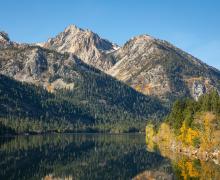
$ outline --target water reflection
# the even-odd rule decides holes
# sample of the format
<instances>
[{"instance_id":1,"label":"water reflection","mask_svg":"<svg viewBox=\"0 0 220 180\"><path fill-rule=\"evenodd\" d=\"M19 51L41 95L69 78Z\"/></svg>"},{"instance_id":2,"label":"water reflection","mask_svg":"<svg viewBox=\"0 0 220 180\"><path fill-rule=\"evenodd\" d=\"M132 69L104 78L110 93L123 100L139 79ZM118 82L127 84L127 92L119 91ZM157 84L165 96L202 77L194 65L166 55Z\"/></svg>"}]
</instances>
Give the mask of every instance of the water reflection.
<instances>
[{"instance_id":1,"label":"water reflection","mask_svg":"<svg viewBox=\"0 0 220 180\"><path fill-rule=\"evenodd\" d=\"M144 139L143 135L49 135L45 136L15 137L17 138L11 140L2 142L0 154L1 161L0 168L0 179L78 179L131 179L147 170L155 170L169 163L169 161L158 154L146 151L145 139Z\"/></svg>"},{"instance_id":2,"label":"water reflection","mask_svg":"<svg viewBox=\"0 0 220 180\"><path fill-rule=\"evenodd\" d=\"M154 152L159 154L166 158L170 159L171 160L172 170L174 174L175 179L182 179L186 180L190 179L211 180L219 180L220 178L220 167L219 163L211 160L204 161L206 160L195 159L195 157L188 157L184 155L177 153L172 152L170 149L159 144L158 145L150 143L147 143L147 147L148 151Z\"/></svg>"},{"instance_id":3,"label":"water reflection","mask_svg":"<svg viewBox=\"0 0 220 180\"><path fill-rule=\"evenodd\" d=\"M161 152L162 156L157 152L152 152L146 150L146 145L144 135L88 135L84 134L78 135L56 135L38 136L18 137L11 139L0 139L0 180L15 179L17 180L22 179L46 179L44 180L53 179L115 179L180 179L201 178L219 179L219 166L211 162L202 162L198 160L190 160L177 155L171 155L165 151Z\"/></svg>"}]
</instances>

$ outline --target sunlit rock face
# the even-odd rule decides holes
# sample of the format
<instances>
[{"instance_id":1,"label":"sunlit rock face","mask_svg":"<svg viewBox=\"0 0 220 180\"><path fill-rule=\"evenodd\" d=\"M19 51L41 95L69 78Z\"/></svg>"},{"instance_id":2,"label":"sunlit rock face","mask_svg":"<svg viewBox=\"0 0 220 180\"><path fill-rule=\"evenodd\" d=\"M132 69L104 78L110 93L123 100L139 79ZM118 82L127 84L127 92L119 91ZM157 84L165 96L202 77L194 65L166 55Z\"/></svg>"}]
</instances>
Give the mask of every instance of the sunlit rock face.
<instances>
[{"instance_id":1,"label":"sunlit rock face","mask_svg":"<svg viewBox=\"0 0 220 180\"><path fill-rule=\"evenodd\" d=\"M0 32L0 43L6 43L10 41L8 34L4 32Z\"/></svg>"},{"instance_id":2,"label":"sunlit rock face","mask_svg":"<svg viewBox=\"0 0 220 180\"><path fill-rule=\"evenodd\" d=\"M75 54L77 56L85 62L101 70L106 70L113 66L116 62L112 59L110 59L104 58L105 55L109 53L118 49L118 46L112 43L107 40L101 38L96 34L89 30L85 30L77 27L74 25L70 25L62 32L55 37L48 40L48 41L44 43L40 43L36 44L39 45L43 47L55 50L59 52L66 52Z\"/></svg>"},{"instance_id":3,"label":"sunlit rock face","mask_svg":"<svg viewBox=\"0 0 220 180\"><path fill-rule=\"evenodd\" d=\"M193 94L194 99L198 100L199 96L200 96L206 93L206 88L204 84L196 82L194 82L193 85L192 89L193 93L192 96Z\"/></svg>"},{"instance_id":4,"label":"sunlit rock face","mask_svg":"<svg viewBox=\"0 0 220 180\"><path fill-rule=\"evenodd\" d=\"M154 38L148 35L141 35L131 39L122 47L115 52L111 53L111 57L117 62L107 73L124 82L138 91L144 94L156 96L165 100L175 99L178 97L192 97L196 99L203 94L214 88L220 90L220 71L207 65L196 58L165 41Z\"/></svg>"},{"instance_id":5,"label":"sunlit rock face","mask_svg":"<svg viewBox=\"0 0 220 180\"><path fill-rule=\"evenodd\" d=\"M9 46L18 46L18 44L14 42L11 41L8 34L6 32L2 31L0 31L0 48L5 48Z\"/></svg>"},{"instance_id":6,"label":"sunlit rock face","mask_svg":"<svg viewBox=\"0 0 220 180\"><path fill-rule=\"evenodd\" d=\"M76 83L82 80L81 75L77 71L82 68L85 71L89 71L89 67L74 55L62 54L58 53L54 51L45 49L35 46L22 45L24 46L12 47L5 48L0 50L0 73L14 78L17 80L31 83L45 87L48 91L53 92L58 89L73 89Z\"/></svg>"}]
</instances>

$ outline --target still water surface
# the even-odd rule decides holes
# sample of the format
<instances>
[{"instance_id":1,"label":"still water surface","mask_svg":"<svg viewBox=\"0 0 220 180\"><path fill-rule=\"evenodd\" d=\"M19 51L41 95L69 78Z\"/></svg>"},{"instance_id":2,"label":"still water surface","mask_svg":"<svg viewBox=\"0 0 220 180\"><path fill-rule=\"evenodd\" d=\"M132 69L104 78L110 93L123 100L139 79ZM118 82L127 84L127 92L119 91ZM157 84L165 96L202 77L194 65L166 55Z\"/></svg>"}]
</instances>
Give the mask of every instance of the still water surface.
<instances>
[{"instance_id":1,"label":"still water surface","mask_svg":"<svg viewBox=\"0 0 220 180\"><path fill-rule=\"evenodd\" d=\"M203 180L213 179L220 180L220 166L218 163L187 159L186 157L174 155L167 153L151 152L147 148L144 135L114 135L69 134L65 135L25 136L7 139L0 138L0 179L5 180L9 179L16 180L25 179L29 180L34 179L43 179L47 180L52 179L102 179L111 179L115 180L120 179L205 179Z\"/></svg>"}]
</instances>

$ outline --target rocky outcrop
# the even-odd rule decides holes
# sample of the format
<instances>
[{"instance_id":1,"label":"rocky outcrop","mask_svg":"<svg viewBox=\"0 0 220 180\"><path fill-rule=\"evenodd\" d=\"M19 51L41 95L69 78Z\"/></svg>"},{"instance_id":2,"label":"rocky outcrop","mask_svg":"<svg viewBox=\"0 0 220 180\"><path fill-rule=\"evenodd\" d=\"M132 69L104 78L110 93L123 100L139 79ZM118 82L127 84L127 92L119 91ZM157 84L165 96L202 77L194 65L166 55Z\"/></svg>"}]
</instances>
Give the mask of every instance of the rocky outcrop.
<instances>
[{"instance_id":1,"label":"rocky outcrop","mask_svg":"<svg viewBox=\"0 0 220 180\"><path fill-rule=\"evenodd\" d=\"M1 33L0 31L0 48L3 48L13 44L10 40L10 39L7 33L2 31Z\"/></svg>"},{"instance_id":2,"label":"rocky outcrop","mask_svg":"<svg viewBox=\"0 0 220 180\"><path fill-rule=\"evenodd\" d=\"M116 62L111 59L107 59L102 57L109 53L116 50L118 46L112 43L107 40L101 38L96 34L89 30L84 30L75 26L76 25L70 25L62 32L55 37L48 40L47 42L43 43L36 44L46 48L55 50L59 52L67 52L75 54L77 56L85 62L101 70L107 70L115 64L115 63Z\"/></svg>"},{"instance_id":3,"label":"rocky outcrop","mask_svg":"<svg viewBox=\"0 0 220 180\"><path fill-rule=\"evenodd\" d=\"M6 43L10 41L8 34L5 32L0 32L0 43Z\"/></svg>"},{"instance_id":4,"label":"rocky outcrop","mask_svg":"<svg viewBox=\"0 0 220 180\"><path fill-rule=\"evenodd\" d=\"M67 54L61 54L51 50L44 49L39 47L31 46L24 46L20 47L10 47L0 50L0 73L14 78L17 80L32 83L36 85L44 86L48 91L53 91L57 89L74 89L74 84L81 80L81 75L76 71L81 68L85 71L89 71L89 67L80 60L76 56Z\"/></svg>"},{"instance_id":5,"label":"rocky outcrop","mask_svg":"<svg viewBox=\"0 0 220 180\"><path fill-rule=\"evenodd\" d=\"M148 35L143 35L132 38L123 47L109 55L117 62L107 73L126 83L127 84L143 94L156 96L163 100L172 100L181 97L190 96L195 99L214 88L216 89L220 89L220 85L219 81L220 77L220 71L210 67L196 58L177 48L168 42L154 38Z\"/></svg>"}]
</instances>

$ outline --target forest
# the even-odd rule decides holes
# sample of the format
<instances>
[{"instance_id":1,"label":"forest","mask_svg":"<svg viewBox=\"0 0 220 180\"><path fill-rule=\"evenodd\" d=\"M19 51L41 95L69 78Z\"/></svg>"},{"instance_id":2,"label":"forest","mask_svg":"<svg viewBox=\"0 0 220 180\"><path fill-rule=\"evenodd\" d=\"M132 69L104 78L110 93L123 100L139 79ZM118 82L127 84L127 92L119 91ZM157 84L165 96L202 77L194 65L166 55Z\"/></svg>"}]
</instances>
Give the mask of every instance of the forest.
<instances>
[{"instance_id":1,"label":"forest","mask_svg":"<svg viewBox=\"0 0 220 180\"><path fill-rule=\"evenodd\" d=\"M163 142L167 145L176 142L186 147L192 147L207 151L214 151L220 148L220 141L219 137L220 133L220 97L217 91L213 89L213 91L201 96L198 101L187 99L177 100L174 104L170 113L165 119L163 123L159 124L155 124L151 123L146 126L146 132L148 135L147 139L157 139L157 141Z\"/></svg>"},{"instance_id":2,"label":"forest","mask_svg":"<svg viewBox=\"0 0 220 180\"><path fill-rule=\"evenodd\" d=\"M159 101L155 98L148 97L141 94L121 83L113 80L106 80L105 76L96 76L92 77L85 73L84 72L85 80L81 83L73 90L59 90L54 93L50 93L41 87L28 84L23 82L19 82L3 75L0 75L0 134L20 134L27 133L32 134L50 132L109 132L113 133L130 132L135 132L144 131L145 123L149 117L159 121L161 116L167 112L166 108L161 105ZM93 78L92 84L90 78Z\"/></svg>"}]
</instances>

